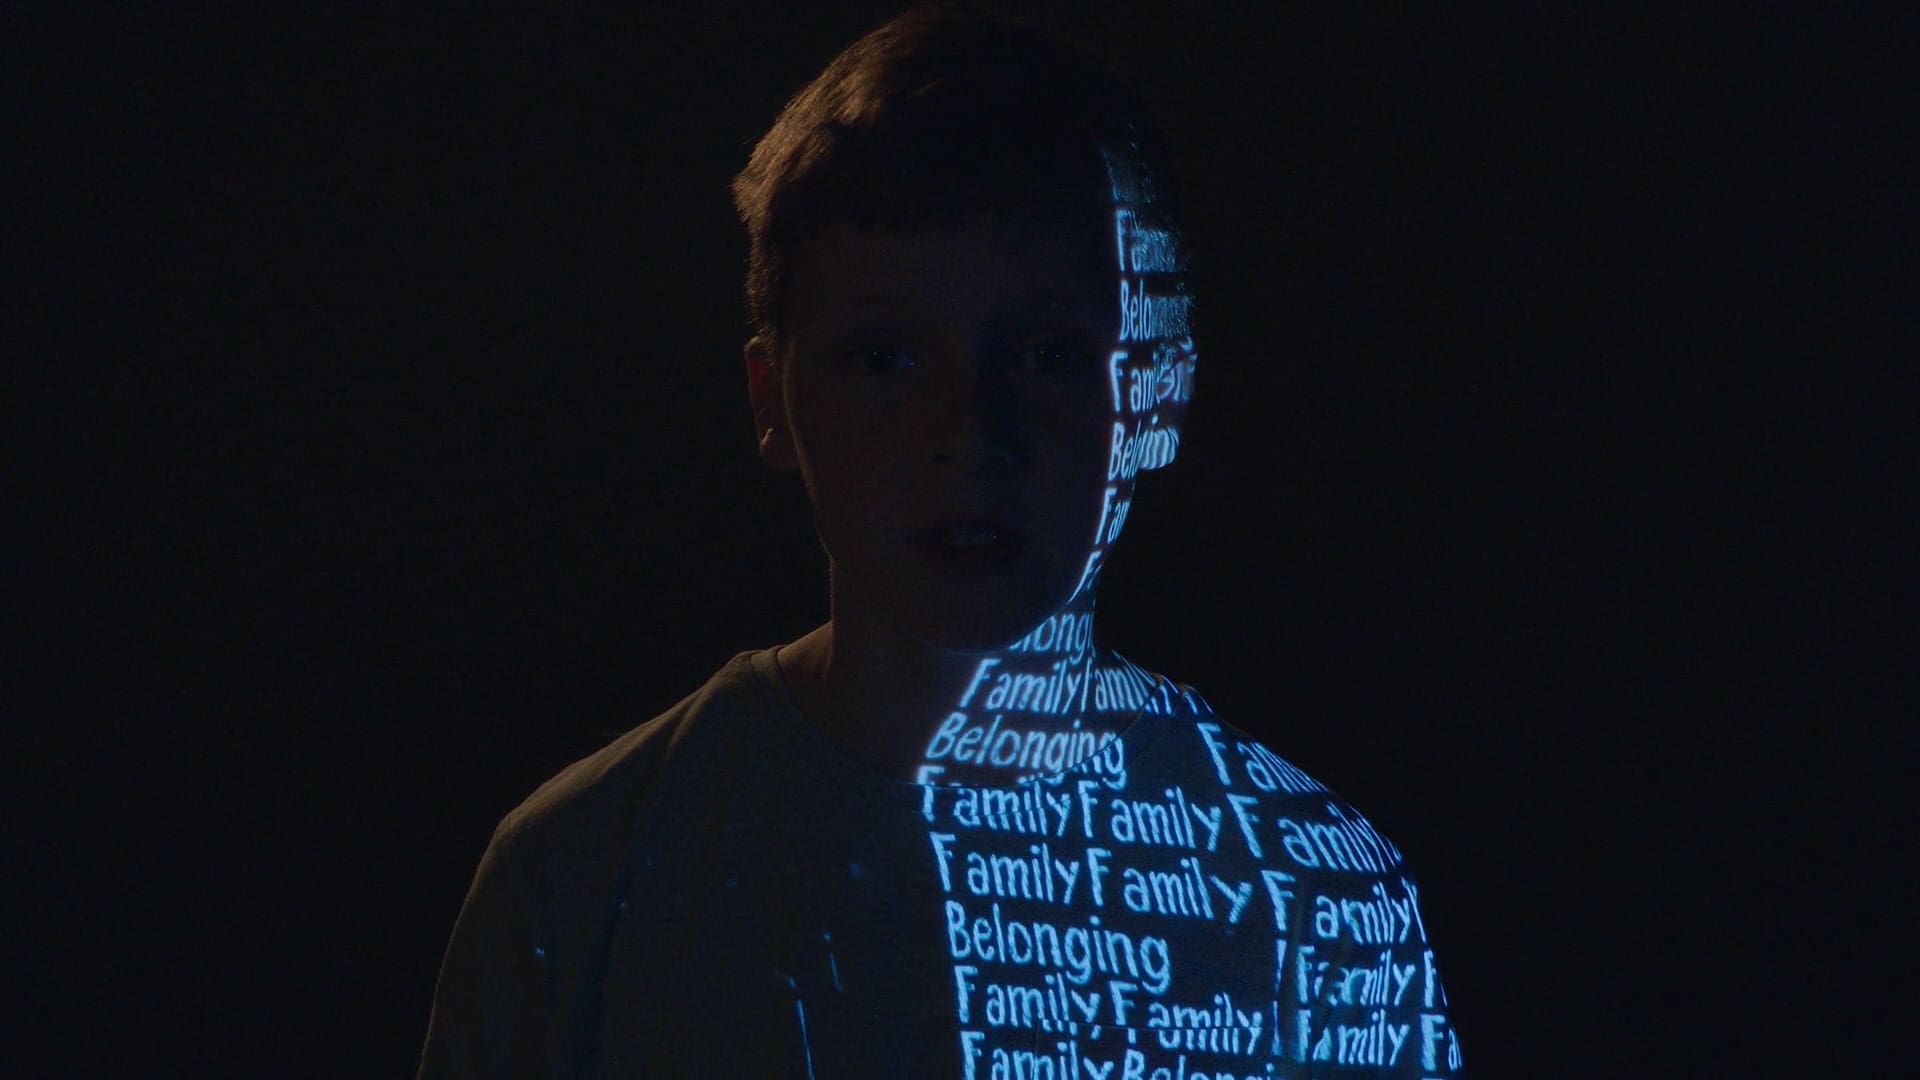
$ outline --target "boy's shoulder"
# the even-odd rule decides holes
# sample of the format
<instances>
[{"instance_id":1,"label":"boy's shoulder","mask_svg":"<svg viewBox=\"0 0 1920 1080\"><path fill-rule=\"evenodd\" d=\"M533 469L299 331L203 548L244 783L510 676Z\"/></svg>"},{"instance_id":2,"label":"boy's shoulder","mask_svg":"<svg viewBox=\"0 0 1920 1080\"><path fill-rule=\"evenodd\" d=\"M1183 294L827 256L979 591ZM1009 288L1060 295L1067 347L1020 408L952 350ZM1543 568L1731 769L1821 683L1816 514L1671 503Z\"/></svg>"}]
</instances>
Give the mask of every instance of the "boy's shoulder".
<instances>
[{"instance_id":1,"label":"boy's shoulder","mask_svg":"<svg viewBox=\"0 0 1920 1080\"><path fill-rule=\"evenodd\" d=\"M1197 688L1157 674L1160 705L1147 711L1168 721L1175 736L1188 739L1187 754L1200 750L1199 760L1208 764L1223 788L1248 788L1260 793L1284 796L1339 798L1328 786L1280 754L1267 739L1253 734L1236 721L1217 712L1211 702Z\"/></svg>"},{"instance_id":2,"label":"boy's shoulder","mask_svg":"<svg viewBox=\"0 0 1920 1080\"><path fill-rule=\"evenodd\" d=\"M672 764L718 762L730 752L745 753L750 749L740 744L762 728L752 720L763 718L772 707L767 689L755 669L757 651L738 653L697 689L664 711L643 722L551 777L504 817L495 832L495 842L515 847L591 845L603 839L605 830L631 820L658 791Z\"/></svg>"},{"instance_id":3,"label":"boy's shoulder","mask_svg":"<svg viewBox=\"0 0 1920 1080\"><path fill-rule=\"evenodd\" d=\"M1275 749L1273 743L1215 712L1211 704L1195 688L1167 680L1169 709L1166 740L1154 749L1159 766L1182 770L1219 794L1243 820L1256 812L1282 851L1303 869L1344 869L1382 872L1401 869L1404 859L1396 844L1380 833L1360 810L1337 791ZM1326 844L1316 842L1334 828L1353 845L1339 844L1329 860ZM1248 835L1257 852L1276 845L1260 845Z\"/></svg>"},{"instance_id":4,"label":"boy's shoulder","mask_svg":"<svg viewBox=\"0 0 1920 1080\"><path fill-rule=\"evenodd\" d=\"M696 817L720 818L748 809L738 778L795 756L780 744L782 727L769 721L781 711L780 691L769 679L769 649L739 653L688 696L551 777L502 819L493 843L503 853L544 862L550 872L596 860L627 846L634 825L644 819L665 828L692 827ZM1277 840L1316 841L1330 825L1356 841L1355 856L1379 871L1399 867L1402 855L1346 798L1275 750L1271 743L1221 715L1194 688L1157 676L1159 707L1144 710L1152 720L1070 772L1098 776L1111 760L1120 771L1107 779L1137 791L1176 786L1196 795L1208 789L1237 815L1258 815ZM1314 863L1313 850L1286 842L1281 849Z\"/></svg>"}]
</instances>

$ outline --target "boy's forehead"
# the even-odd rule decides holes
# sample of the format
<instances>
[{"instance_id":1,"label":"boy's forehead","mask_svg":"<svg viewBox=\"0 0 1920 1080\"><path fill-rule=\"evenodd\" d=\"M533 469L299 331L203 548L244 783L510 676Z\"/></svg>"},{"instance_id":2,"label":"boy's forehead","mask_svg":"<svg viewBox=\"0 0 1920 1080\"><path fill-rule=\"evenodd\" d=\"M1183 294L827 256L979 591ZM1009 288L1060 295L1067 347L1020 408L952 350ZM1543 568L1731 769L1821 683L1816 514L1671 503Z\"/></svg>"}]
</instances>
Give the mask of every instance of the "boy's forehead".
<instances>
[{"instance_id":1,"label":"boy's forehead","mask_svg":"<svg viewBox=\"0 0 1920 1080\"><path fill-rule=\"evenodd\" d=\"M838 217L800 246L791 286L795 299L859 305L884 305L924 291L990 291L1028 306L1061 307L1108 306L1119 272L1109 215L1026 211L1010 214L980 212L954 223L916 227L866 227Z\"/></svg>"}]
</instances>

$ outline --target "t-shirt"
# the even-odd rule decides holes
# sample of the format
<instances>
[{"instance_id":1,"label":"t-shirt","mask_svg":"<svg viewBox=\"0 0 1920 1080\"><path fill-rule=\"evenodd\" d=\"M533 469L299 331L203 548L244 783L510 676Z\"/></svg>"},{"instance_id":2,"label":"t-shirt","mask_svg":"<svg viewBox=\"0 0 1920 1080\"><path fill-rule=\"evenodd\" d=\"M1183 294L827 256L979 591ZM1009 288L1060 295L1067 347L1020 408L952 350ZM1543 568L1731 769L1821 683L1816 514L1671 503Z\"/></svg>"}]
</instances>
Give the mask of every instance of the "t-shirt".
<instances>
[{"instance_id":1,"label":"t-shirt","mask_svg":"<svg viewBox=\"0 0 1920 1080\"><path fill-rule=\"evenodd\" d=\"M1353 1075L1442 1076L1459 1072L1460 1054L1411 877L1398 851L1353 808L1260 743L1215 716L1196 693L1154 675L1136 680L1136 718L1115 736L1059 770L996 786L920 784L882 777L845 757L803 720L768 650L738 655L696 693L550 780L501 822L480 865L444 957L421 1076L999 1077L1125 1080ZM1005 743L988 733L976 749L995 754Z\"/></svg>"}]
</instances>

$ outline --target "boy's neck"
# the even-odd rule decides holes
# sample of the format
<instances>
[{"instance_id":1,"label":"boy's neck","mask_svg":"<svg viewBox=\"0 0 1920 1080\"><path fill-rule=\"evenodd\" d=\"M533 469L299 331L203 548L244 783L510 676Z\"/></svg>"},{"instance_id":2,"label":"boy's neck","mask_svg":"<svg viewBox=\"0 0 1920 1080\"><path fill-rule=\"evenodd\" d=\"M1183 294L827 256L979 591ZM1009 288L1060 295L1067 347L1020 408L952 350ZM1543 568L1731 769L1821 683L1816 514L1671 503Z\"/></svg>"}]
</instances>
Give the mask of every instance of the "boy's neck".
<instances>
[{"instance_id":1,"label":"boy's neck","mask_svg":"<svg viewBox=\"0 0 1920 1080\"><path fill-rule=\"evenodd\" d=\"M921 720L941 716L959 698L978 661L976 657L933 649L903 637L888 639L854 633L830 621L782 648L775 655L805 719L846 755L884 775L910 780L925 751L930 733Z\"/></svg>"},{"instance_id":2,"label":"boy's neck","mask_svg":"<svg viewBox=\"0 0 1920 1080\"><path fill-rule=\"evenodd\" d=\"M1017 653L1007 649L977 654L939 649L901 634L864 633L835 619L777 650L776 660L806 721L846 755L879 774L901 780L918 780L931 740L973 690L971 714L986 722L986 687L975 685L984 660L996 674L1046 675L1062 657L1058 654ZM1006 722L1025 728L1072 727L1078 719L1084 731L1123 727L1118 718L1086 715L1079 710L1011 715ZM955 768L948 762L946 779L964 777L985 780L1004 770Z\"/></svg>"}]
</instances>

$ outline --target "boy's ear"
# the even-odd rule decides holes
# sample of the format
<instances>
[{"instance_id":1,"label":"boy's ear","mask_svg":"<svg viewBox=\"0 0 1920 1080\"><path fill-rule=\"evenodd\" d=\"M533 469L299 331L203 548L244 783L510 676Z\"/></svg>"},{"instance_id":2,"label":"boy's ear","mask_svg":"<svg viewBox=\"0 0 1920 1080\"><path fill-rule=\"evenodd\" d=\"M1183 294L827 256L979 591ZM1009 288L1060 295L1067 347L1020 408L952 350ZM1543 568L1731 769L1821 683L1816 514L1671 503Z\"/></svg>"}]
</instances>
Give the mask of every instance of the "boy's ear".
<instances>
[{"instance_id":1,"label":"boy's ear","mask_svg":"<svg viewBox=\"0 0 1920 1080\"><path fill-rule=\"evenodd\" d=\"M776 469L798 470L798 458L785 411L783 378L777 353L763 337L756 336L747 342L744 351L749 396L753 413L759 454L765 462Z\"/></svg>"}]
</instances>

